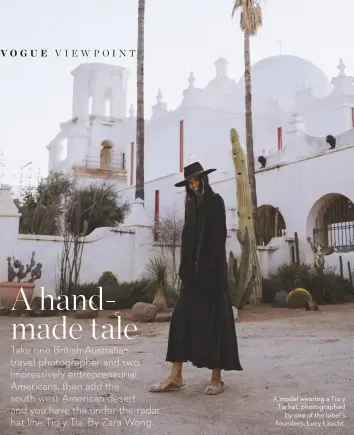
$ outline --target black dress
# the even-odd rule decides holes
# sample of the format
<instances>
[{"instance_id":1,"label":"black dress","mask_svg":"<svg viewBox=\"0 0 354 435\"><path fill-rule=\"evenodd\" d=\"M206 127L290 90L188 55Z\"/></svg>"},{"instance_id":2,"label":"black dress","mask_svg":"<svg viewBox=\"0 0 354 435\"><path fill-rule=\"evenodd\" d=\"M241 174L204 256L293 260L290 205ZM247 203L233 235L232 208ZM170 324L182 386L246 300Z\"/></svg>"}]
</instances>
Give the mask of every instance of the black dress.
<instances>
[{"instance_id":1,"label":"black dress","mask_svg":"<svg viewBox=\"0 0 354 435\"><path fill-rule=\"evenodd\" d=\"M213 192L209 185L206 185L202 203L198 206L196 200L187 197L186 204L185 222L182 234L181 255L181 260L179 272L182 283L182 288L171 319L166 361L173 362L191 362L195 367L202 368L228 370L243 370L240 363L239 358L235 324L228 287L228 274L225 245L227 233L224 201L220 195Z\"/></svg>"}]
</instances>

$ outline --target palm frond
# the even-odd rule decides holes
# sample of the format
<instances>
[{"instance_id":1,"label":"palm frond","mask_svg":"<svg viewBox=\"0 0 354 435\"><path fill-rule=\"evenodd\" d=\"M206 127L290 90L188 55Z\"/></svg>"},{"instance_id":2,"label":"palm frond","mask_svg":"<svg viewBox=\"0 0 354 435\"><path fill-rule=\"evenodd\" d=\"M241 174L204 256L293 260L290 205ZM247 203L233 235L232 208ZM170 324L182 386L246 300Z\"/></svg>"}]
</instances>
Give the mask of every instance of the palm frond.
<instances>
[{"instance_id":1,"label":"palm frond","mask_svg":"<svg viewBox=\"0 0 354 435\"><path fill-rule=\"evenodd\" d=\"M232 12L232 18L239 9L240 11L240 26L242 31L247 33L252 36L256 35L257 31L261 27L263 23L262 8L259 0L235 0Z\"/></svg>"}]
</instances>

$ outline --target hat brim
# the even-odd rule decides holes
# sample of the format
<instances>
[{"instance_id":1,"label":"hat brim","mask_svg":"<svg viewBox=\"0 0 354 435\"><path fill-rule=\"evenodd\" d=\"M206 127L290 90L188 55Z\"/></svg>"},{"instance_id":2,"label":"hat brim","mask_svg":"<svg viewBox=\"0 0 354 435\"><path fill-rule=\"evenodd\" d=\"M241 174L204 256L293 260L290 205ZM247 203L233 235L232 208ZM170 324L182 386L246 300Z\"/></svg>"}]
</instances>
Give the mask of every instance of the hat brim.
<instances>
[{"instance_id":1,"label":"hat brim","mask_svg":"<svg viewBox=\"0 0 354 435\"><path fill-rule=\"evenodd\" d=\"M206 170L200 171L190 175L187 179L185 179L182 181L175 184L175 187L180 187L187 186L190 179L204 175L206 175L215 171L217 170L215 169L210 169Z\"/></svg>"}]
</instances>

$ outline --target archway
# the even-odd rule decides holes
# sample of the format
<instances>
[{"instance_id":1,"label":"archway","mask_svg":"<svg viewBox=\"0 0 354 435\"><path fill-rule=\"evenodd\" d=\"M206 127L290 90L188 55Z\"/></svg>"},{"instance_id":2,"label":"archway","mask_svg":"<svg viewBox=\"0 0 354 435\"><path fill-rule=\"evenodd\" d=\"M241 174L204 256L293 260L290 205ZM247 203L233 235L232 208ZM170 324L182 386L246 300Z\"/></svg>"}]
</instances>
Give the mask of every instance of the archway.
<instances>
[{"instance_id":1,"label":"archway","mask_svg":"<svg viewBox=\"0 0 354 435\"><path fill-rule=\"evenodd\" d=\"M258 245L265 246L269 244L270 240L274 237L281 237L286 235L286 226L285 221L283 217L278 208L270 205L263 205L257 208L258 219L259 239L257 242Z\"/></svg>"},{"instance_id":2,"label":"archway","mask_svg":"<svg viewBox=\"0 0 354 435\"><path fill-rule=\"evenodd\" d=\"M346 252L350 251L354 251L354 204L349 198L341 194L332 193L324 196L317 201L312 208L308 216L307 223L307 235L312 237L314 241L324 247L333 247L338 251Z\"/></svg>"},{"instance_id":3,"label":"archway","mask_svg":"<svg viewBox=\"0 0 354 435\"><path fill-rule=\"evenodd\" d=\"M113 145L111 141L107 140L106 140L101 143L100 162L100 167L103 168L107 168L111 167L112 163L112 151Z\"/></svg>"}]
</instances>

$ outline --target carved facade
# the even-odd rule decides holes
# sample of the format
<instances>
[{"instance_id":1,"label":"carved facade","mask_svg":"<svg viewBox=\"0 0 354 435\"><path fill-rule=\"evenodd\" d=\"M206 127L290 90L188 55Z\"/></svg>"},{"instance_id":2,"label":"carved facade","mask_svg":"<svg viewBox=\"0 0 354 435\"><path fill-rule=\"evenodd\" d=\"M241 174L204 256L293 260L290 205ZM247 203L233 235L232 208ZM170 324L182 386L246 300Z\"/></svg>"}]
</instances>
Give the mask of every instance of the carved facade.
<instances>
[{"instance_id":1,"label":"carved facade","mask_svg":"<svg viewBox=\"0 0 354 435\"><path fill-rule=\"evenodd\" d=\"M278 239L291 238L296 231L304 245L304 250L308 249L307 237L315 238L323 246L334 245L339 252L354 251L354 196L352 192L354 155L354 79L346 74L344 62L340 59L337 76L330 80L312 63L294 56L283 55L263 59L252 66L253 113L255 157L263 156L263 166L257 162L257 191L264 246L275 246ZM177 211L183 210L183 190L174 189L174 182L182 177L183 166L194 160L200 161L204 167L215 167L219 170L210 176L212 187L223 195L228 211L228 226L231 231L237 227L234 174L229 138L230 128L236 128L240 133L241 144L245 144L244 93L244 78L236 81L229 77L226 60L221 58L215 62L215 76L204 88L198 87L193 73L189 73L188 84L179 107L169 111L160 90L145 129L145 208L153 221L157 196L161 214L167 213L173 208ZM126 99L126 86L129 74L125 69L103 64L84 64L74 70L74 90L72 119L61 125L61 131L49 145L49 168L53 170L74 171L80 179L112 180L123 196L133 201L135 192L135 133L136 121L133 108L127 114ZM332 135L336 144L331 146L325 139Z\"/></svg>"}]
</instances>

